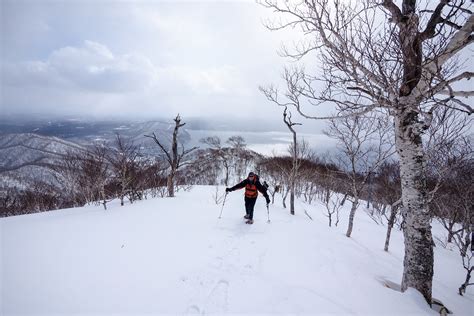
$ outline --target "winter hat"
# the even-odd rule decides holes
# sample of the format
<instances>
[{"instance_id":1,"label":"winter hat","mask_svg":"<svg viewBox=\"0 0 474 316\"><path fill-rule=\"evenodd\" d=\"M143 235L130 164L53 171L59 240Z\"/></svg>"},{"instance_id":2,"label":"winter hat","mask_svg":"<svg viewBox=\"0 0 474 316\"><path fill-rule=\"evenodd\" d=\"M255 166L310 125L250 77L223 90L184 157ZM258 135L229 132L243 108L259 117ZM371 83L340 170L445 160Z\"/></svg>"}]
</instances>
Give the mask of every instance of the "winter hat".
<instances>
[{"instance_id":1,"label":"winter hat","mask_svg":"<svg viewBox=\"0 0 474 316\"><path fill-rule=\"evenodd\" d=\"M248 174L248 177L253 176L255 176L255 173L251 172Z\"/></svg>"}]
</instances>

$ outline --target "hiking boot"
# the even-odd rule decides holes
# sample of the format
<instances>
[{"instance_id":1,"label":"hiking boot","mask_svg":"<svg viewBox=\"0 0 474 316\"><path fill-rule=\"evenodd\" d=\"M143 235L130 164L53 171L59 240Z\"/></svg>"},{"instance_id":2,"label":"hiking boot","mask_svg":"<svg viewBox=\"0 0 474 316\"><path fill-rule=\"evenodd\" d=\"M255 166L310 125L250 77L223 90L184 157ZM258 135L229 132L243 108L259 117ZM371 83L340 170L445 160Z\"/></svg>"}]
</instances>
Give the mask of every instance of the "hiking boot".
<instances>
[{"instance_id":1,"label":"hiking boot","mask_svg":"<svg viewBox=\"0 0 474 316\"><path fill-rule=\"evenodd\" d=\"M250 218L248 214L247 213L244 217L244 219L249 219Z\"/></svg>"},{"instance_id":2,"label":"hiking boot","mask_svg":"<svg viewBox=\"0 0 474 316\"><path fill-rule=\"evenodd\" d=\"M246 221L246 224L253 224L253 220L251 219L250 219Z\"/></svg>"}]
</instances>

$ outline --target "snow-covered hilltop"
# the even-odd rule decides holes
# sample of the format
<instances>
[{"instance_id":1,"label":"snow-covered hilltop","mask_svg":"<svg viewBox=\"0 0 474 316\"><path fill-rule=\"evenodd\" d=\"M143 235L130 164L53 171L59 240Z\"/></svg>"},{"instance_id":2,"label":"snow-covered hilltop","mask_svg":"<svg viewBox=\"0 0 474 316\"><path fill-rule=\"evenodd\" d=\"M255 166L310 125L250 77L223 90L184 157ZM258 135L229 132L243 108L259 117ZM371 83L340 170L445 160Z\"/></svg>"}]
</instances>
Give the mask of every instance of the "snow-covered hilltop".
<instances>
[{"instance_id":1,"label":"snow-covered hilltop","mask_svg":"<svg viewBox=\"0 0 474 316\"><path fill-rule=\"evenodd\" d=\"M389 252L383 252L386 224L376 224L366 213L365 205L359 207L356 224L351 239L344 236L350 204L342 209L338 226L330 228L322 206L316 202L311 205L297 202L295 217L282 207L279 196L270 208L271 223L267 224L267 214L262 197L257 200L254 225L245 225L242 218L244 214L242 191L233 192L227 196L222 218L218 219L221 207L214 202L215 186L196 186L189 192L179 191L176 198L154 199L140 201L120 207L118 201L111 202L107 211L98 205L0 219L1 263L1 314L8 315L126 314L130 315L153 314L249 314L436 315L436 311L430 309L420 294L410 289L405 294L388 287L401 281L403 269L403 238L400 230L393 231ZM456 315L469 315L474 310L474 292L470 286L464 296L457 295L457 289L465 276L458 253L437 246L435 250L435 270L432 296L441 301ZM434 222L434 236L445 238L445 231ZM224 194L221 186L219 195Z\"/></svg>"}]
</instances>

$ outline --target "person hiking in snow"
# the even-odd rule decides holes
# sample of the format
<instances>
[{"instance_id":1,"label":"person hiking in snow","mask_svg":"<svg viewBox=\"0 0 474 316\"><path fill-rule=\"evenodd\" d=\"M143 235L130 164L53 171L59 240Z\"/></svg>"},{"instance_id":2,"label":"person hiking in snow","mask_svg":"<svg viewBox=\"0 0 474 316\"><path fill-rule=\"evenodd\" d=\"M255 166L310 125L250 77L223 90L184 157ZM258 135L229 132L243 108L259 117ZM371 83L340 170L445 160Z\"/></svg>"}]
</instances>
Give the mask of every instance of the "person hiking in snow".
<instances>
[{"instance_id":1,"label":"person hiking in snow","mask_svg":"<svg viewBox=\"0 0 474 316\"><path fill-rule=\"evenodd\" d=\"M230 188L226 188L226 192L231 192L245 187L245 203L246 215L243 217L248 220L245 222L248 224L253 224L253 216L254 208L258 194L258 190L262 193L266 200L267 206L270 202L270 199L267 193L267 188L260 183L258 176L254 173L250 172L247 178L241 182L234 186Z\"/></svg>"}]
</instances>

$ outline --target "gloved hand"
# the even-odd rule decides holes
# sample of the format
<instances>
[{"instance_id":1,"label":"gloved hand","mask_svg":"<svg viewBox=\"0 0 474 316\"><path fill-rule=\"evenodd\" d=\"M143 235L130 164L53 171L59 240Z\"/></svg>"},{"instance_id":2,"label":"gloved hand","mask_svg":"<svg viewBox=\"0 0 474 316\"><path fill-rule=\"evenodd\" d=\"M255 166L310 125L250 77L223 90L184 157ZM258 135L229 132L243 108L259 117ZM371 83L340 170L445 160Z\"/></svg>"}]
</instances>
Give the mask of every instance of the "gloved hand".
<instances>
[{"instance_id":1,"label":"gloved hand","mask_svg":"<svg viewBox=\"0 0 474 316\"><path fill-rule=\"evenodd\" d=\"M231 189L230 188L226 188L225 191L227 192L231 192Z\"/></svg>"},{"instance_id":2,"label":"gloved hand","mask_svg":"<svg viewBox=\"0 0 474 316\"><path fill-rule=\"evenodd\" d=\"M269 205L270 203L270 198L268 197L266 197L266 204Z\"/></svg>"}]
</instances>

